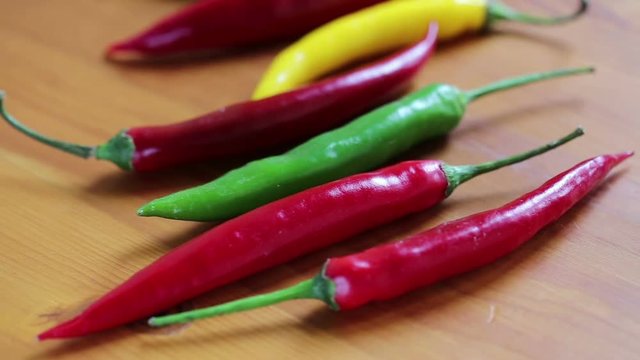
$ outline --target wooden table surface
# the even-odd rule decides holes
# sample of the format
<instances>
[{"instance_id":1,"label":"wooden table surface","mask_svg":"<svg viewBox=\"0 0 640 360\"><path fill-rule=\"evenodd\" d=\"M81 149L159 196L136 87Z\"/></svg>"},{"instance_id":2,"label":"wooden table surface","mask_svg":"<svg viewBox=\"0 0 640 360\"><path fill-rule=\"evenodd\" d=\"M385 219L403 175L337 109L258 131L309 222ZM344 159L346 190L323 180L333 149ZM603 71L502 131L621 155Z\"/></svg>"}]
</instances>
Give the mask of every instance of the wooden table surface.
<instances>
[{"instance_id":1,"label":"wooden table surface","mask_svg":"<svg viewBox=\"0 0 640 360\"><path fill-rule=\"evenodd\" d=\"M106 163L83 161L49 149L16 133L8 125L0 125L0 301L0 356L4 359L123 359L127 358L154 359L277 359L288 358L357 359L636 358L640 352L640 228L639 224L640 166L637 157L623 164L600 189L514 254L488 267L399 298L346 313L334 313L313 301L301 301L171 329L151 331L140 323L81 340L36 343L35 334L70 316L150 262L212 225L136 217L136 207L158 196L201 183L241 164L243 160L232 160L150 175L127 174ZM598 70L597 75L559 80L500 94L474 103L460 127L450 137L419 148L402 158L439 158L454 164L482 162L527 149L584 126L589 134L555 152L480 178L462 187L442 206L366 233L342 245L329 248L223 288L184 305L189 309L283 287L315 273L325 258L401 238L441 222L498 206L540 185L544 180L584 159L599 154L638 148L640 69L640 3L636 0L595 1L587 17L567 26L543 29L511 24L499 25L499 31L442 46L415 84L446 81L467 89L507 76L562 67L594 64ZM177 64L146 66L119 66L102 60L103 46L184 5L184 0L24 0L0 2L0 87L8 92L7 108L27 124L54 137L89 144L99 144L119 130L132 125L171 123L247 98L279 46L237 55ZM573 2L509 0L510 4L529 11L567 11Z\"/></svg>"}]
</instances>

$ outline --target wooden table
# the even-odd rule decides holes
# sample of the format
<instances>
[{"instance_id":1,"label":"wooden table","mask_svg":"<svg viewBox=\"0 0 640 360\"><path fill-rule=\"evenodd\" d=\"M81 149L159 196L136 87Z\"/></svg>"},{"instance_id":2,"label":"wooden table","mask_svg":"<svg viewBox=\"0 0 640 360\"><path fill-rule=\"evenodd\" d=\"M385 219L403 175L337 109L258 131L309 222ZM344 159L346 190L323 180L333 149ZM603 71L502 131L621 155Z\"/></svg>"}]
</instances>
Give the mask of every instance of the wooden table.
<instances>
[{"instance_id":1,"label":"wooden table","mask_svg":"<svg viewBox=\"0 0 640 360\"><path fill-rule=\"evenodd\" d=\"M289 358L356 359L637 358L640 348L640 216L640 165L637 158L627 162L593 195L519 251L494 265L391 301L347 313L333 313L318 303L301 301L252 312L197 323L184 328L154 331L137 324L81 340L37 343L34 335L62 319L67 318L156 258L211 226L135 216L136 207L153 198L206 181L242 163L229 161L151 175L126 174L105 163L75 159L29 140L0 124L0 246L0 300L0 356L4 359L118 359L122 358L175 359L276 359ZM361 235L348 243L313 254L198 298L185 307L198 307L289 285L316 272L326 257L397 239L440 222L498 206L541 184L546 179L585 158L607 152L638 148L640 69L640 3L636 0L595 1L588 17L567 26L542 29L518 25L501 25L498 32L443 46L420 76L417 85L443 80L469 89L506 76L561 67L594 64L599 69L597 75L555 81L493 96L473 104L460 128L449 137L411 152L403 158L438 158L456 164L486 161L542 144L583 124L589 135L555 152L478 179L459 189L443 206ZM279 46L237 56L154 66L120 66L105 62L101 55L105 45L182 6L185 2L154 0L24 0L0 2L0 87L8 91L8 108L26 123L50 136L95 145L130 125L169 123L247 98ZM509 3L529 11L567 11L572 2L514 0Z\"/></svg>"}]
</instances>

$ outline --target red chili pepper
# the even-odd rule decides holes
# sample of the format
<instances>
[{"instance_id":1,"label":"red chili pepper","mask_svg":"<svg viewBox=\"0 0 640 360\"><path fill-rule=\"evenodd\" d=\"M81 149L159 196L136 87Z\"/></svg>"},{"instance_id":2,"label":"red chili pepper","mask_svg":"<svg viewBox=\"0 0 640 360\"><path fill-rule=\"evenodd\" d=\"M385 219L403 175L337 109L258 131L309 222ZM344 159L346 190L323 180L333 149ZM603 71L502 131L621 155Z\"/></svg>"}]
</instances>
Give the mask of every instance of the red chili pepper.
<instances>
[{"instance_id":1,"label":"red chili pepper","mask_svg":"<svg viewBox=\"0 0 640 360\"><path fill-rule=\"evenodd\" d=\"M300 89L261 100L245 102L230 106L185 122L168 125L131 128L120 133L105 144L95 147L72 144L48 138L26 127L5 111L0 93L0 114L14 127L28 136L60 150L85 158L93 157L113 162L125 170L154 171L181 164L191 163L209 159L248 154L278 145L293 143L335 127L400 95L409 85L411 80L434 52L438 31L437 24L433 23L423 41L372 64Z\"/></svg>"},{"instance_id":2,"label":"red chili pepper","mask_svg":"<svg viewBox=\"0 0 640 360\"><path fill-rule=\"evenodd\" d=\"M275 41L299 36L333 19L377 3L383 0L210 0L196 3L160 21L141 33L129 39L111 45L107 51L107 57L114 59L134 59L229 49Z\"/></svg>"},{"instance_id":3,"label":"red chili pepper","mask_svg":"<svg viewBox=\"0 0 640 360\"><path fill-rule=\"evenodd\" d=\"M443 200L460 184L476 176L526 159L561 145L582 134L579 130L560 140L529 152L495 162L468 166L450 166L438 161L409 161L375 172L357 175L313 188L269 204L224 223L176 249L140 271L124 283L94 303L80 315L39 335L39 340L80 336L114 327L152 315L215 288L348 238L363 231L435 205Z\"/></svg>"},{"instance_id":4,"label":"red chili pepper","mask_svg":"<svg viewBox=\"0 0 640 360\"><path fill-rule=\"evenodd\" d=\"M632 152L614 155L604 155L583 162L550 180L537 189L499 208L477 214L458 220L446 223L397 243L379 246L359 254L329 260L325 270L327 276L336 283L335 300L340 309L352 309L376 300L387 300L415 289L480 267L493 262L518 248L544 227L558 219L603 180L613 167L632 155Z\"/></svg>"},{"instance_id":5,"label":"red chili pepper","mask_svg":"<svg viewBox=\"0 0 640 360\"><path fill-rule=\"evenodd\" d=\"M337 311L357 308L369 302L394 298L410 291L491 263L515 250L547 225L555 221L592 190L614 167L633 153L623 153L615 155L604 155L583 162L550 180L537 189L499 208L483 212L441 225L398 242L378 246L360 253L327 260L321 273L313 279L306 280L289 288L204 309L149 319L149 325L161 326L247 310L295 299L320 299Z\"/></svg>"}]
</instances>

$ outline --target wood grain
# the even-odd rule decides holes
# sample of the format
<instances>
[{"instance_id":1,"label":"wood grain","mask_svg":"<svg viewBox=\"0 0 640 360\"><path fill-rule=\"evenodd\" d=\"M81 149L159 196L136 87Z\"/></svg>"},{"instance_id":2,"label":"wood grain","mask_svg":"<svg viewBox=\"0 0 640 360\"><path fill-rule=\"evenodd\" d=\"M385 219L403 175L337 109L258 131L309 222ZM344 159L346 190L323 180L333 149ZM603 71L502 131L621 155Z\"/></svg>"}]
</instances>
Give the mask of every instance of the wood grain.
<instances>
[{"instance_id":1,"label":"wood grain","mask_svg":"<svg viewBox=\"0 0 640 360\"><path fill-rule=\"evenodd\" d=\"M210 226L136 217L135 208L154 197L206 181L243 162L239 159L150 175L124 174L109 164L80 160L50 150L19 135L5 125L0 125L0 290L0 351L6 359L187 359L293 358L326 359L474 359L521 358L632 359L640 352L640 258L639 226L640 174L638 159L631 159L593 195L519 251L494 265L392 301L341 314L333 313L314 302L302 301L163 331L150 331L141 325L132 325L82 340L36 343L35 334L71 315L151 261ZM402 158L439 158L454 164L483 161L520 151L559 136L582 124L589 134L558 151L471 182L436 209L406 219L216 291L184 305L188 309L282 287L314 274L324 258L393 240L447 220L497 206L541 184L546 179L585 158L602 153L638 148L640 68L640 3L636 0L595 1L587 17L571 25L543 29L505 23L492 33L443 46L420 76L417 85L441 80L469 89L506 76L561 67L594 64L599 70L595 76L561 80L504 93L473 104L461 127L449 137L413 151ZM30 126L55 137L95 145L130 125L169 123L247 98L279 46L221 58L151 66L124 66L104 62L101 55L105 45L182 6L185 2L154 0L26 0L0 2L0 87L9 92L8 108ZM530 11L566 11L573 2L512 0L508 3Z\"/></svg>"}]
</instances>

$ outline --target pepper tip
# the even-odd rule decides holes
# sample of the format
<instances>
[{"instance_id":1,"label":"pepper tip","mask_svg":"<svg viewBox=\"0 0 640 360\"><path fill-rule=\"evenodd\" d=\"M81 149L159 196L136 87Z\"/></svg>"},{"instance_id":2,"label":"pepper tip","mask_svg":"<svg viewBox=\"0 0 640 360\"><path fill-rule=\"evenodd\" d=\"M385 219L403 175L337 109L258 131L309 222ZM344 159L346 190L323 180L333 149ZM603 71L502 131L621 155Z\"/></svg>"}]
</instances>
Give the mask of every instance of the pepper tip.
<instances>
[{"instance_id":1,"label":"pepper tip","mask_svg":"<svg viewBox=\"0 0 640 360\"><path fill-rule=\"evenodd\" d=\"M606 155L610 158L611 158L615 165L617 165L623 162L634 155L636 153L633 151L624 151L626 152L622 152L614 154Z\"/></svg>"},{"instance_id":2,"label":"pepper tip","mask_svg":"<svg viewBox=\"0 0 640 360\"><path fill-rule=\"evenodd\" d=\"M36 337L38 341L39 342L43 342L43 341L51 339L56 338L54 331L57 328L52 328L37 335Z\"/></svg>"},{"instance_id":3,"label":"pepper tip","mask_svg":"<svg viewBox=\"0 0 640 360\"><path fill-rule=\"evenodd\" d=\"M635 152L633 151L625 151L627 152L622 152L622 153L618 155L622 160L624 160L635 155Z\"/></svg>"},{"instance_id":4,"label":"pepper tip","mask_svg":"<svg viewBox=\"0 0 640 360\"><path fill-rule=\"evenodd\" d=\"M136 212L138 216L147 217L155 216L156 214L156 208L154 205L154 201L151 202L146 204L140 207Z\"/></svg>"},{"instance_id":5,"label":"pepper tip","mask_svg":"<svg viewBox=\"0 0 640 360\"><path fill-rule=\"evenodd\" d=\"M109 45L104 55L107 60L119 62L136 61L143 59L144 57L140 52L135 49L133 45L128 42L119 42Z\"/></svg>"},{"instance_id":6,"label":"pepper tip","mask_svg":"<svg viewBox=\"0 0 640 360\"><path fill-rule=\"evenodd\" d=\"M174 218L168 215L168 214L176 212L172 203L172 197L170 196L160 198L155 199L141 206L137 211L137 215L145 217L149 217L158 216L168 218Z\"/></svg>"},{"instance_id":7,"label":"pepper tip","mask_svg":"<svg viewBox=\"0 0 640 360\"><path fill-rule=\"evenodd\" d=\"M147 320L147 325L151 327L158 327L161 326L157 323L156 318L157 317L152 317Z\"/></svg>"}]
</instances>

